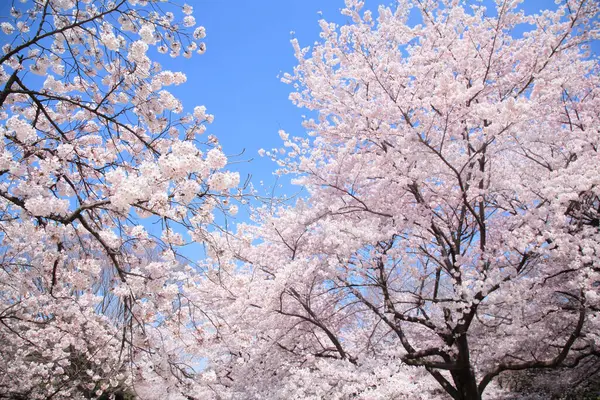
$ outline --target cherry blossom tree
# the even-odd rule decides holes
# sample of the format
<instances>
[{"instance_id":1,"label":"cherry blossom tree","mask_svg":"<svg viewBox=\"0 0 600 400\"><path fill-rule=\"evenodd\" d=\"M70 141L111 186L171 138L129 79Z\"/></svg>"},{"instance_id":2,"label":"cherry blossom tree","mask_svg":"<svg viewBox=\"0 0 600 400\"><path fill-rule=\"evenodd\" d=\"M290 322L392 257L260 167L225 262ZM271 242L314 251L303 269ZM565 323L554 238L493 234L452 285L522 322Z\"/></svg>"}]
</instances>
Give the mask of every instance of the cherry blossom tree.
<instances>
[{"instance_id":1,"label":"cherry blossom tree","mask_svg":"<svg viewBox=\"0 0 600 400\"><path fill-rule=\"evenodd\" d=\"M227 160L214 136L200 137L213 118L202 105L194 108L193 114L182 114L182 104L168 89L187 80L183 73L164 70L155 60L157 52L185 58L205 51L203 27L196 27L191 5L178 6L150 0L34 0L13 5L10 16L0 24L4 36L0 64L0 264L0 397L18 399L91 397L127 393L143 398L184 398L181 393L196 393L194 376L200 357L205 324L185 296L199 280L192 263L180 249L190 241L206 242L215 210L229 211L225 201L239 182L238 174L224 170Z\"/></svg>"},{"instance_id":2,"label":"cherry blossom tree","mask_svg":"<svg viewBox=\"0 0 600 400\"><path fill-rule=\"evenodd\" d=\"M304 122L312 138L292 137L280 131L284 148L267 152L281 165L281 172L296 174L296 182L306 187L310 196L292 206L257 209L258 226L240 226L236 239L223 236L224 249L212 274L216 326L226 355L211 363L215 381L235 393L276 398L428 398L479 399L501 389L503 379L523 371L555 371L565 386L583 384L565 371L592 364L591 379L598 379L600 283L600 171L599 166L600 70L587 45L598 38L598 2L585 0L559 0L556 8L528 16L519 7L520 1L498 0L494 9L463 1L402 0L393 8L381 6L377 17L358 0L347 0L343 13L350 22L342 27L321 20L321 41L310 50L292 40L299 65L282 79L294 85L291 101L315 115ZM418 24L408 23L417 14Z\"/></svg>"}]
</instances>

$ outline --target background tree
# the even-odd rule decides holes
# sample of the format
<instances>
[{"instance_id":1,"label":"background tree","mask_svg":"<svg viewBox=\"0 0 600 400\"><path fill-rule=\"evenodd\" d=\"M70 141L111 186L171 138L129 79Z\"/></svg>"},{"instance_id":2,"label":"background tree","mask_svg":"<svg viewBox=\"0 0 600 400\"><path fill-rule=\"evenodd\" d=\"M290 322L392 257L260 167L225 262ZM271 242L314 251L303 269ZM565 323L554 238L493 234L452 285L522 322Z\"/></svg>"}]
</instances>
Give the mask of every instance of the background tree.
<instances>
[{"instance_id":1,"label":"background tree","mask_svg":"<svg viewBox=\"0 0 600 400\"><path fill-rule=\"evenodd\" d=\"M204 242L215 209L227 209L222 201L239 181L238 175L223 170L227 162L215 138L198 139L213 118L204 107L196 107L192 114L182 114L182 104L166 87L186 82L185 74L163 70L152 58L156 51L175 57L204 52L204 27L194 28L193 8L144 0L35 0L12 7L10 20L0 23L4 35L0 65L0 246L0 398L71 398L123 391L145 398L176 398L181 389L195 394L193 376L198 363L204 328L185 296L195 283L189 260L184 260L180 249L191 239Z\"/></svg>"},{"instance_id":2,"label":"background tree","mask_svg":"<svg viewBox=\"0 0 600 400\"><path fill-rule=\"evenodd\" d=\"M528 15L519 9L519 1L497 0L495 10L461 1L399 1L395 8L380 7L377 18L357 0L348 0L343 13L352 22L340 27L321 20L322 40L310 50L293 42L299 65L283 80L294 84L293 102L318 114L304 123L314 139L292 138L280 131L288 154L275 156L284 172L298 174L297 182L307 188L311 196L292 207L260 210L258 227L241 227L237 242L227 238L230 247L226 255L245 264L221 262L213 274L215 286L223 286L217 325L230 356L213 363L216 379L236 391L254 382L253 390L282 398L315 395L330 398L374 395L383 398L433 398L431 380L452 399L480 399L492 382L509 371L555 371L568 386L579 383L567 370L598 361L599 254L599 74L597 59L591 57L586 44L598 37L598 2L583 0L562 0L556 9ZM429 374L432 380L422 379L409 365ZM416 12L420 23L411 25L408 16ZM598 369L591 369L588 379L598 379Z\"/></svg>"}]
</instances>

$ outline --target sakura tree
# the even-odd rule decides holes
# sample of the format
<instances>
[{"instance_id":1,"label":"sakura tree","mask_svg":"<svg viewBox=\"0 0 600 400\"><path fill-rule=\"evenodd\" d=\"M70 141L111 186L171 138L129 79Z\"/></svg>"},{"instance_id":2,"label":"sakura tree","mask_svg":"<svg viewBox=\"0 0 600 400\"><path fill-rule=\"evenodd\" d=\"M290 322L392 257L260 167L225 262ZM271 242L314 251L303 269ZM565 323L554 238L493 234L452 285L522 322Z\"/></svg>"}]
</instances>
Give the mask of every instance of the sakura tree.
<instances>
[{"instance_id":1,"label":"sakura tree","mask_svg":"<svg viewBox=\"0 0 600 400\"><path fill-rule=\"evenodd\" d=\"M589 53L588 42L598 39L598 1L560 0L555 8L528 16L515 0L497 0L494 8L458 0L401 0L392 8L380 6L378 16L363 10L363 1L347 0L343 13L350 22L342 27L321 20L321 41L309 50L292 41L299 65L282 79L295 87L290 100L316 115L304 123L313 139L280 134L285 148L267 152L310 193L293 207L265 208L257 211L258 226L241 226L236 241L226 237L229 248L221 257L244 262L221 262L212 277L223 292L215 321L229 355L212 363L216 380L226 388L242 392L251 378L256 397L300 398L312 395L318 398L432 398L442 392L454 399L478 399L502 386L502 378L519 371L557 371L565 387L586 383L564 371L592 365L591 377L598 380L600 283L600 159L599 155L600 79L597 58Z\"/></svg>"},{"instance_id":2,"label":"sakura tree","mask_svg":"<svg viewBox=\"0 0 600 400\"><path fill-rule=\"evenodd\" d=\"M185 295L197 282L192 264L180 250L191 240L205 243L215 210L228 211L225 201L239 181L238 174L224 171L227 161L215 137L200 138L213 118L202 105L195 108L192 114L182 114L182 104L168 89L187 80L183 73L165 70L154 60L159 52L175 57L188 57L205 51L203 27L196 27L191 5L178 6L150 0L34 0L14 4L10 17L0 24L3 34L0 62L0 239L2 248L0 266L0 397L20 399L93 397L124 392L143 398L178 398L183 390L193 394L204 327Z\"/></svg>"}]
</instances>

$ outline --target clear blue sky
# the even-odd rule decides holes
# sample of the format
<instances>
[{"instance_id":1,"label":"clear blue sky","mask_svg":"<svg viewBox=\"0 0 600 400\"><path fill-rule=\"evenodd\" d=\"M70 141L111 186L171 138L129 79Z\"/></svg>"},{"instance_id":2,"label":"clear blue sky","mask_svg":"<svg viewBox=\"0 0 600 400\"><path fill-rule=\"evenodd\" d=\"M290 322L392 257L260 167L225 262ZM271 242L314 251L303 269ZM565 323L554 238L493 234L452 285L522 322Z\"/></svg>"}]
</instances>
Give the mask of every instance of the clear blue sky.
<instances>
[{"instance_id":1,"label":"clear blue sky","mask_svg":"<svg viewBox=\"0 0 600 400\"><path fill-rule=\"evenodd\" d=\"M257 187L260 180L264 180L266 186L272 186L274 179L271 173L277 166L267 158L261 158L256 154L260 148L282 147L277 131L283 129L295 135L303 134L301 115L307 112L296 107L287 99L292 87L280 82L278 75L284 72L291 72L296 62L290 42L292 30L303 46L312 45L318 38L320 29L318 23L320 10L326 19L344 22L346 17L340 15L339 11L344 5L343 0L260 0L254 1L188 0L189 4L194 6L196 21L207 28L207 50L204 55L187 60L178 61L173 68L181 68L188 76L187 83L178 88L185 109L189 110L198 104L204 104L215 117L215 122L207 129L207 134L215 134L220 140L226 154L235 154L245 150L245 154L237 159L255 159L248 165L238 165L240 171L253 174L253 181ZM372 1L371 6L376 7L378 2Z\"/></svg>"}]
</instances>

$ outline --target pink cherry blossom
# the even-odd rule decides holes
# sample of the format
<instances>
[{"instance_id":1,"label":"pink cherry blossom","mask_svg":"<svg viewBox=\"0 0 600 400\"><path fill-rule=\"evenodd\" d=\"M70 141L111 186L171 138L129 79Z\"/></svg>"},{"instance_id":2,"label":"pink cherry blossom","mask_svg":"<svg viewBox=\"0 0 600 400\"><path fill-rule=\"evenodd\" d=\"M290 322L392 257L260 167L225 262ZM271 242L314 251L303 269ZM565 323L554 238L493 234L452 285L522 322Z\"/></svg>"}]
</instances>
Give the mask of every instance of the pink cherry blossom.
<instances>
[{"instance_id":1,"label":"pink cherry blossom","mask_svg":"<svg viewBox=\"0 0 600 400\"><path fill-rule=\"evenodd\" d=\"M482 4L459 1L400 1L393 7L379 7L379 16L363 9L363 1L347 0L343 12L349 23L339 26L321 20L321 41L306 49L295 39L292 43L299 65L282 80L295 86L290 98L298 106L315 112L304 124L313 139L295 138L280 130L284 148L261 153L276 159L282 173L292 173L310 195L292 205L278 207L275 201L253 213L257 224L239 226L235 239L224 233L212 272L215 331L228 355L212 360L213 380L242 398L453 398L457 400L517 397L502 391L528 378L540 399L581 388L597 379L599 316L600 198L598 144L600 84L597 59L591 58L584 45L599 38L598 3L568 0L530 17L520 10L518 1L496 1L496 10L487 10ZM417 12L420 24L409 24L409 14Z\"/></svg>"},{"instance_id":2,"label":"pink cherry blossom","mask_svg":"<svg viewBox=\"0 0 600 400\"><path fill-rule=\"evenodd\" d=\"M195 134L203 132L213 119L208 113L183 114L182 104L167 88L187 81L181 72L162 70L158 61L150 58L152 46L196 49L205 32L201 27L194 32L181 27L195 24L189 5L178 16L161 11L162 4L153 1L53 0L23 2L0 27L5 35L18 34L0 57L0 177L0 240L2 245L0 290L0 397L38 399L46 398L65 399L124 394L147 398L170 398L204 390L194 367L202 358L205 322L196 317L196 305L185 299L188 291L195 292L201 280L192 262L181 258L181 248L193 238L208 238L213 211L228 209L223 203L240 180L225 170L227 159L213 141L202 142ZM41 81L32 77L31 72L44 77Z\"/></svg>"}]
</instances>

